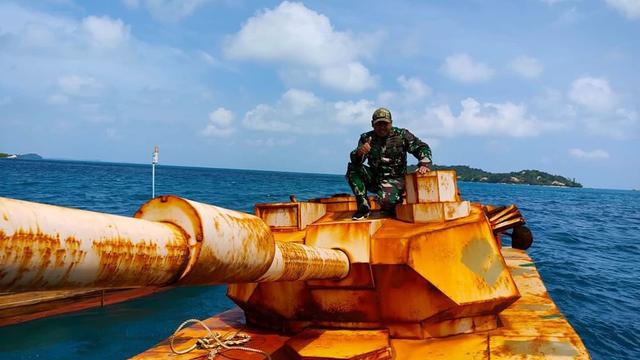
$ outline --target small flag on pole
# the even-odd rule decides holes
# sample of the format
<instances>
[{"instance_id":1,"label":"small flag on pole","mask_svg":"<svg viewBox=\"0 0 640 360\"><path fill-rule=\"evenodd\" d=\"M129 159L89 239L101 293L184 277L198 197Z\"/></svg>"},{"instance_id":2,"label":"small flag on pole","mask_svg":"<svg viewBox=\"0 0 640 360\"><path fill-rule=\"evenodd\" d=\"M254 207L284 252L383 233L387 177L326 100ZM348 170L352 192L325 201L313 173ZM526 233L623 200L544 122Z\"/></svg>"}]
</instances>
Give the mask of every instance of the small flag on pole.
<instances>
[{"instance_id":1,"label":"small flag on pole","mask_svg":"<svg viewBox=\"0 0 640 360\"><path fill-rule=\"evenodd\" d=\"M155 145L153 154L152 161L153 164L157 164L158 162L158 157L159 149L157 145Z\"/></svg>"}]
</instances>

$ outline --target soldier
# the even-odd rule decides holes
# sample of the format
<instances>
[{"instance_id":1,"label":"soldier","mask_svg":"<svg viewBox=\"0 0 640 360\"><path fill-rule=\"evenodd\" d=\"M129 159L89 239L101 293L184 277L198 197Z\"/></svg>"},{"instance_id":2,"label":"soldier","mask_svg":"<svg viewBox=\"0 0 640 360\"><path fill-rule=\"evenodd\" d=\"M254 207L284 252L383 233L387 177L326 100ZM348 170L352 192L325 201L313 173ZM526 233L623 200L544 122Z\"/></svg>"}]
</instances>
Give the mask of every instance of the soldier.
<instances>
[{"instance_id":1,"label":"soldier","mask_svg":"<svg viewBox=\"0 0 640 360\"><path fill-rule=\"evenodd\" d=\"M367 196L367 191L377 193L379 203L383 212L394 214L396 204L401 202L405 186L405 180L407 157L407 151L419 160L417 172L421 174L428 172L431 165L431 152L430 147L405 129L392 126L392 119L390 111L385 108L378 108L372 115L372 124L373 130L362 134L359 139L357 148L351 152L346 176L349 184L356 198L358 208L352 219L359 220L367 218L371 212ZM368 160L368 166L364 165L365 159Z\"/></svg>"}]
</instances>

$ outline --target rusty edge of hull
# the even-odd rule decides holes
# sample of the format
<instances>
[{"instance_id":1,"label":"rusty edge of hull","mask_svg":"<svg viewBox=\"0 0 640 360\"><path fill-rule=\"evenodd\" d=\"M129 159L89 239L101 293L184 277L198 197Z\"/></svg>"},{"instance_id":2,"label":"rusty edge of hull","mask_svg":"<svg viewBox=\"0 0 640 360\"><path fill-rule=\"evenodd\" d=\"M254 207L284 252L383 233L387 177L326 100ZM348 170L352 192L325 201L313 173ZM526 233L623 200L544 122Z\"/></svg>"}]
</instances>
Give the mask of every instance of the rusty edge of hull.
<instances>
[{"instance_id":1,"label":"rusty edge of hull","mask_svg":"<svg viewBox=\"0 0 640 360\"><path fill-rule=\"evenodd\" d=\"M16 294L8 293L0 295L0 327L12 325L43 318L115 304L165 291L174 287L150 287L130 289L82 290L75 291L71 290L30 292Z\"/></svg>"}]
</instances>

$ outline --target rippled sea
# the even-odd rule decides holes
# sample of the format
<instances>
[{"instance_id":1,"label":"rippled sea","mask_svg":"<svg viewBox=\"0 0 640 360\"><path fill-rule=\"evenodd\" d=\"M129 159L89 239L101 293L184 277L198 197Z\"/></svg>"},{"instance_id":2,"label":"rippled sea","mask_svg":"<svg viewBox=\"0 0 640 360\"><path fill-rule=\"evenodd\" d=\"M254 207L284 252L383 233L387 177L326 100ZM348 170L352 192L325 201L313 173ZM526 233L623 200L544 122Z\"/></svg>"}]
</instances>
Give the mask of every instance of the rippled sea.
<instances>
[{"instance_id":1,"label":"rippled sea","mask_svg":"<svg viewBox=\"0 0 640 360\"><path fill-rule=\"evenodd\" d=\"M594 359L640 359L640 192L596 189L571 189L518 185L459 183L463 198L488 204L517 204L535 235L534 245L529 250L553 299L580 335ZM0 328L0 359L62 359L81 358L116 359L129 357L145 350L169 336L182 321L189 318L206 318L233 306L220 285L176 289L120 304ZM143 165L64 161L0 160L0 196L129 216L151 197L151 165ZM255 202L287 201L289 194L296 194L300 200L350 191L342 176L330 175L164 166L156 168L156 194L171 194L240 211L251 212Z\"/></svg>"}]
</instances>

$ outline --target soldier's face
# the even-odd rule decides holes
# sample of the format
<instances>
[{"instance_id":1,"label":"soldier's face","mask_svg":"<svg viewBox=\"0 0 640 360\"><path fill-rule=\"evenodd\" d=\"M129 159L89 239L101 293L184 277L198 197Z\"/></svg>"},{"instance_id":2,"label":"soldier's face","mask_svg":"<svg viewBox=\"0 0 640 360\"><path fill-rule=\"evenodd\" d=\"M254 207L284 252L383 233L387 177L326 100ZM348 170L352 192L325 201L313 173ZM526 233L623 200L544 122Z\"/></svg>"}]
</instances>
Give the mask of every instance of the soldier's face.
<instances>
[{"instance_id":1,"label":"soldier's face","mask_svg":"<svg viewBox=\"0 0 640 360\"><path fill-rule=\"evenodd\" d=\"M388 136L392 127L392 123L383 121L379 121L373 125L374 130L376 134L380 137L384 137Z\"/></svg>"}]
</instances>

